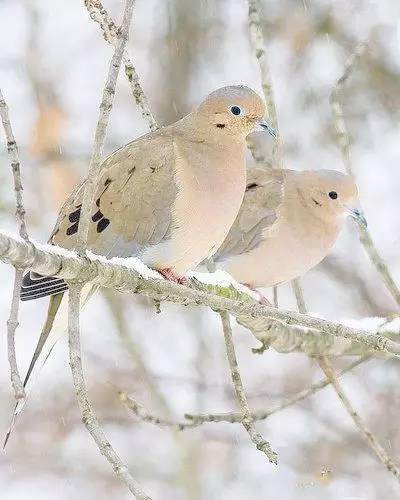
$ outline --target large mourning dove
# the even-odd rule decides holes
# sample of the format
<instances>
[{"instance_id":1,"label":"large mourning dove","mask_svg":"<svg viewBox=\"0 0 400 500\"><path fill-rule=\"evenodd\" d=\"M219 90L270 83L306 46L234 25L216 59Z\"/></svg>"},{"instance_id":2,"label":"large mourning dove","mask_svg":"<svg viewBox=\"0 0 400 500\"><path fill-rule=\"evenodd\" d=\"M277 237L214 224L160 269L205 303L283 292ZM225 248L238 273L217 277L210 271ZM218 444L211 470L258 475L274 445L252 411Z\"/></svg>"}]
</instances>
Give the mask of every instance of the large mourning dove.
<instances>
[{"instance_id":1,"label":"large mourning dove","mask_svg":"<svg viewBox=\"0 0 400 500\"><path fill-rule=\"evenodd\" d=\"M358 191L353 179L348 175L332 170L302 171L254 168L249 168L245 196L237 218L223 244L214 257L217 268L225 270L237 280L252 289L277 285L301 276L323 259L336 240L347 216L352 217L362 224L367 225L359 206Z\"/></svg>"},{"instance_id":2,"label":"large mourning dove","mask_svg":"<svg viewBox=\"0 0 400 500\"><path fill-rule=\"evenodd\" d=\"M191 113L179 121L133 141L115 152L104 161L97 183L96 194L90 216L88 247L92 252L110 257L136 256L169 279L180 281L182 276L216 251L222 243L235 219L243 198L246 182L245 152L247 135L258 127L275 135L263 119L265 108L263 101L253 90L244 86L229 86L214 91ZM25 387L32 378L34 368L42 365L57 340L66 330L67 293L62 297L68 286L63 280L55 277L44 277L29 272L24 279L21 294L22 301L51 295L48 316L25 380ZM85 181L70 196L62 207L55 227L50 237L49 243L71 249L75 248ZM92 291L89 285L84 292L86 299ZM17 406L15 415L24 407L21 401Z\"/></svg>"}]
</instances>

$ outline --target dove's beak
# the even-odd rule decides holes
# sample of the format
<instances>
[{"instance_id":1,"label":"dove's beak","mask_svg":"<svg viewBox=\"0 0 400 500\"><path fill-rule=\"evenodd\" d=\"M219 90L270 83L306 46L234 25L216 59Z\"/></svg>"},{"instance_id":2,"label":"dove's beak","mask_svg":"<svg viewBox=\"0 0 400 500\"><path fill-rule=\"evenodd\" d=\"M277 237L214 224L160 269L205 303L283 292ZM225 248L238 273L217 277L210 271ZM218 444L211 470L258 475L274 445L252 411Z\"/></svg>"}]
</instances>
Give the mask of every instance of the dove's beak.
<instances>
[{"instance_id":1,"label":"dove's beak","mask_svg":"<svg viewBox=\"0 0 400 500\"><path fill-rule=\"evenodd\" d=\"M358 207L346 207L346 211L348 215L352 218L361 226L365 228L367 228L367 221L362 210Z\"/></svg>"},{"instance_id":2,"label":"dove's beak","mask_svg":"<svg viewBox=\"0 0 400 500\"><path fill-rule=\"evenodd\" d=\"M266 120L262 119L258 122L256 129L255 127L255 131L260 131L264 132L267 131L270 135L276 139L277 137L277 133L276 131Z\"/></svg>"}]
</instances>

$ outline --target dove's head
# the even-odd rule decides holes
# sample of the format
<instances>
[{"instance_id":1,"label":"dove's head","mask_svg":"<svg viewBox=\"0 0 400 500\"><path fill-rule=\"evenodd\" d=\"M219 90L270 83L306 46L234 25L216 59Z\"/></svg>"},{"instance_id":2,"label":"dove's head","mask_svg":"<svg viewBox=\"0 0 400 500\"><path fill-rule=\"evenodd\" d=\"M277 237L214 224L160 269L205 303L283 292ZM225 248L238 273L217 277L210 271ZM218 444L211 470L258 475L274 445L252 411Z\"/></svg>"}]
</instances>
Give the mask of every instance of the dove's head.
<instances>
[{"instance_id":1,"label":"dove's head","mask_svg":"<svg viewBox=\"0 0 400 500\"><path fill-rule=\"evenodd\" d=\"M225 137L236 137L241 139L245 138L248 134L258 129L268 132L275 137L275 132L263 118L265 111L265 106L263 101L258 94L248 87L240 85L223 87L214 91L201 103L196 112L196 119L204 126L211 129L214 137L222 139Z\"/></svg>"},{"instance_id":2,"label":"dove's head","mask_svg":"<svg viewBox=\"0 0 400 500\"><path fill-rule=\"evenodd\" d=\"M298 190L303 200L316 216L328 220L336 219L338 221L342 220L348 216L352 217L362 226L366 227L367 223L359 204L358 195L358 190L353 178L349 175L334 170L300 171L299 185Z\"/></svg>"}]
</instances>

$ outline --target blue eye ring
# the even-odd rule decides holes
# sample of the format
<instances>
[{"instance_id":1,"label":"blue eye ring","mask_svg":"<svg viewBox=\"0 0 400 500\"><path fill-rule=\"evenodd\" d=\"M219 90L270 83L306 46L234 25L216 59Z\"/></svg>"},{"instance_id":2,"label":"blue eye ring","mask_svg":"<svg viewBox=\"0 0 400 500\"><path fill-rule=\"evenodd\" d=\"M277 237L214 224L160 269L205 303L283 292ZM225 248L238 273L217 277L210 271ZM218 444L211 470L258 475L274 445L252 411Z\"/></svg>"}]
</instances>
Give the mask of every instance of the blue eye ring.
<instances>
[{"instance_id":1,"label":"blue eye ring","mask_svg":"<svg viewBox=\"0 0 400 500\"><path fill-rule=\"evenodd\" d=\"M243 112L241 108L239 106L235 105L231 107L230 110L233 115L238 116L242 114Z\"/></svg>"}]
</instances>

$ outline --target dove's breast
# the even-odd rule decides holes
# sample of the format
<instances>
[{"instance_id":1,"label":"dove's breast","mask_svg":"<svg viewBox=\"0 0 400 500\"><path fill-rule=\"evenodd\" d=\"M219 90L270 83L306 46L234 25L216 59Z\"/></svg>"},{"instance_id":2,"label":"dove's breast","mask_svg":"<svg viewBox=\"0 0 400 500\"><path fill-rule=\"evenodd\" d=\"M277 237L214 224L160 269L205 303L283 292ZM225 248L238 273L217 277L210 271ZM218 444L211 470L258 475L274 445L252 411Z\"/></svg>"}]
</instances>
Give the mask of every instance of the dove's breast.
<instances>
[{"instance_id":1,"label":"dove's breast","mask_svg":"<svg viewBox=\"0 0 400 500\"><path fill-rule=\"evenodd\" d=\"M175 148L175 180L178 190L173 210L173 221L170 238L159 245L147 250L142 257L144 262L156 268L171 268L176 274L182 274L195 267L206 258L214 253L222 243L234 221L242 202L246 183L245 154L244 146L235 144L227 150L224 146L219 147L205 144L184 144L176 143Z\"/></svg>"},{"instance_id":2,"label":"dove's breast","mask_svg":"<svg viewBox=\"0 0 400 500\"><path fill-rule=\"evenodd\" d=\"M325 257L337 238L340 226L335 224L329 225L313 220L300 224L295 220L288 220L282 217L265 234L259 245L250 251L242 254L230 257L221 263L220 267L232 275L237 281L257 287L268 287L289 281L302 275L316 265Z\"/></svg>"}]
</instances>

